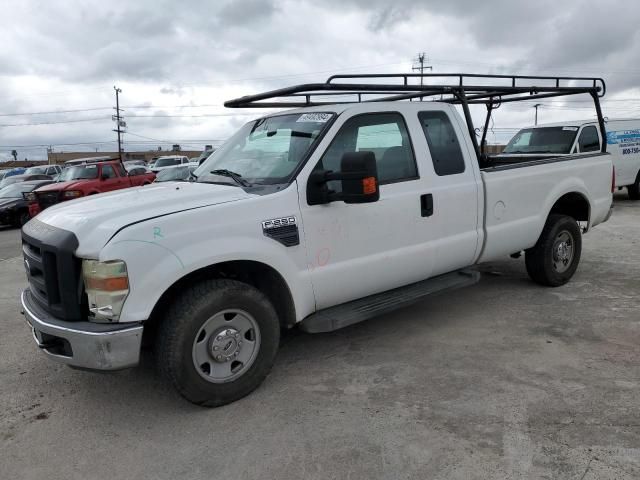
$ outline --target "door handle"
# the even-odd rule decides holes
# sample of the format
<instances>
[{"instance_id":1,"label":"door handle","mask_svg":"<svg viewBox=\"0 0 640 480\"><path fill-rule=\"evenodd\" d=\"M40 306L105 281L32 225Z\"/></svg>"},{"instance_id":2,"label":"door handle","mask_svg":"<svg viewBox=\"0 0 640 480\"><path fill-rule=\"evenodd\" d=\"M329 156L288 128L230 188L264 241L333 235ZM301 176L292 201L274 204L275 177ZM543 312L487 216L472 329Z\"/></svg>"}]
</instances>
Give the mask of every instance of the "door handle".
<instances>
[{"instance_id":1,"label":"door handle","mask_svg":"<svg viewBox=\"0 0 640 480\"><path fill-rule=\"evenodd\" d=\"M420 199L421 209L421 217L428 217L433 215L433 197L431 193L421 195Z\"/></svg>"}]
</instances>

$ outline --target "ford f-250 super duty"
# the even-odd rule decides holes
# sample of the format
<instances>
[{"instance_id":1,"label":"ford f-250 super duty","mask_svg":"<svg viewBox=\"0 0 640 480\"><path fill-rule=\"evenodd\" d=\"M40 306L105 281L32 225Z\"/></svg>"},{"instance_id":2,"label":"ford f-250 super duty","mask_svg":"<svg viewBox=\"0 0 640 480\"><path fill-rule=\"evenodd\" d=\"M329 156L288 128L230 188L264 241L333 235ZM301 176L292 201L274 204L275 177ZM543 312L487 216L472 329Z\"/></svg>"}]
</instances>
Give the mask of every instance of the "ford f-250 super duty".
<instances>
[{"instance_id":1,"label":"ford f-250 super duty","mask_svg":"<svg viewBox=\"0 0 640 480\"><path fill-rule=\"evenodd\" d=\"M215 407L235 400L254 390L268 374L278 350L280 330L298 324L308 332L326 332L408 304L431 293L474 283L480 275L469 267L524 251L527 271L535 282L553 287L566 283L578 268L583 233L609 218L612 204L612 164L609 155L603 152L493 166L476 141L468 105L553 95L592 94L599 114L598 96L605 84L563 87L559 78L555 87L520 86L523 77L508 77L507 86L467 86L469 75L450 85L410 85L414 75L399 75L404 84L336 82L303 85L226 102L228 107L299 106L303 108L275 113L247 123L195 171L195 182L171 182L98 195L51 207L25 225L22 232L24 259L29 285L22 295L22 308L39 347L52 359L85 369L114 370L137 365L143 337L154 347L159 369L183 396L197 404ZM319 100L337 92L355 94L353 103L324 104ZM443 96L440 102L402 101L431 95Z\"/></svg>"}]
</instances>

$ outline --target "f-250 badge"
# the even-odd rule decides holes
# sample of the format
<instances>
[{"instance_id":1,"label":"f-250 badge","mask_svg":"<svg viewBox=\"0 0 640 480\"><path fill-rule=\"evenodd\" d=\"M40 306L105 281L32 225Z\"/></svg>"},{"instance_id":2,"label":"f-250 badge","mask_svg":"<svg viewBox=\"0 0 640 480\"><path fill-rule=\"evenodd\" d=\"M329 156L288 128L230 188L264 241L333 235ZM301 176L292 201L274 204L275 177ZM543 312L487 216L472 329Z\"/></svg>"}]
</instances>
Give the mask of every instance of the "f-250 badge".
<instances>
[{"instance_id":1,"label":"f-250 badge","mask_svg":"<svg viewBox=\"0 0 640 480\"><path fill-rule=\"evenodd\" d=\"M296 225L296 216L288 216L286 217L278 218L274 219L266 220L262 222L262 226L263 230L268 230L274 228L292 225Z\"/></svg>"}]
</instances>

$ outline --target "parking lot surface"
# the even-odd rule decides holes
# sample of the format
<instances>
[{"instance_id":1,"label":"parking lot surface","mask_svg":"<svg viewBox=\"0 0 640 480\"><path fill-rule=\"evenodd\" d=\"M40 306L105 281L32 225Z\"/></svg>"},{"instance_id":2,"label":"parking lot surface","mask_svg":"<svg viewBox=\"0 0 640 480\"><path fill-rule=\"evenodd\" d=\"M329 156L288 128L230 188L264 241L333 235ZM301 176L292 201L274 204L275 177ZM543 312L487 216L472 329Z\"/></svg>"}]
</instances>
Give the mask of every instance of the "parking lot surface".
<instances>
[{"instance_id":1,"label":"parking lot surface","mask_svg":"<svg viewBox=\"0 0 640 480\"><path fill-rule=\"evenodd\" d=\"M25 285L18 230L0 230L0 479L111 478L260 479L533 478L574 479L640 479L640 204L617 195L613 218L584 236L582 262L572 282L557 289L542 288L528 280L522 258L480 266L484 278L478 285L431 298L416 305L330 334L309 335L296 331L286 333L273 372L256 392L236 403L217 409L201 409L182 400L154 374L150 352L145 355L141 367L108 375L78 371L53 363L38 351L19 311L19 293Z\"/></svg>"}]
</instances>

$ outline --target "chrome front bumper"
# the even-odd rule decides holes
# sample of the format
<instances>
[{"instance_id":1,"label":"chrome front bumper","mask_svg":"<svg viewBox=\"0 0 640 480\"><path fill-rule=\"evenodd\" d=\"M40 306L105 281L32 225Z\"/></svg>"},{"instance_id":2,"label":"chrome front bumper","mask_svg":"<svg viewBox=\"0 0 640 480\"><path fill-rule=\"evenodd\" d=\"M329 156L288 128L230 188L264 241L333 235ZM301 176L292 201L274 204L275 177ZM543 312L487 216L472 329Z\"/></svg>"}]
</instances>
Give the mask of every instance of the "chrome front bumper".
<instances>
[{"instance_id":1,"label":"chrome front bumper","mask_svg":"<svg viewBox=\"0 0 640 480\"><path fill-rule=\"evenodd\" d=\"M77 367L95 370L118 370L137 365L139 360L143 329L142 324L106 324L87 322L68 322L57 319L41 309L32 299L30 291L27 289L22 292L21 299L22 309L26 320L33 330L34 339L43 352L53 360Z\"/></svg>"}]
</instances>

